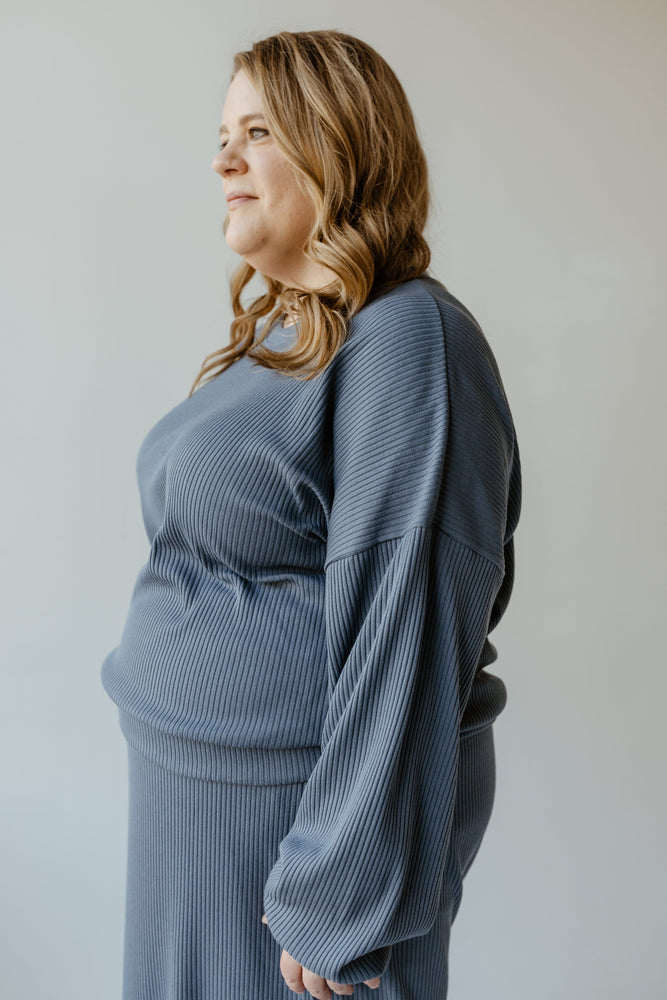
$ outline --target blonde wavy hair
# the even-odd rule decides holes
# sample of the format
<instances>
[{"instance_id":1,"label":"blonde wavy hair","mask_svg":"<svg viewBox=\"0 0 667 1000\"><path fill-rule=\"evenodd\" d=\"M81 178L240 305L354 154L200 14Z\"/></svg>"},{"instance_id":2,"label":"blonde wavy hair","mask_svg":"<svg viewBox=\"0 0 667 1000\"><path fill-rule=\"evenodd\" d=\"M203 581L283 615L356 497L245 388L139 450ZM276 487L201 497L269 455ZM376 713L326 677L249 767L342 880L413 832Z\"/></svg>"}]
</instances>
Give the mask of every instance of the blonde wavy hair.
<instances>
[{"instance_id":1,"label":"blonde wavy hair","mask_svg":"<svg viewBox=\"0 0 667 1000\"><path fill-rule=\"evenodd\" d=\"M345 339L349 320L365 304L399 284L422 275L430 265L431 253L423 234L430 205L427 164L407 97L393 70L371 46L353 36L333 30L294 32L284 31L254 43L249 51L235 53L231 79L243 69L260 94L268 127L279 149L296 169L297 178L314 203L317 218L302 251L314 261L331 269L338 278L317 291L292 288L264 274L267 291L244 307L241 293L256 271L244 260L229 281L234 314L229 345L206 356L190 392L219 374L246 353L258 363L301 379L310 379L326 368ZM273 352L255 337L257 320L269 314L263 328L266 333L284 312L298 316L297 338L289 349Z\"/></svg>"}]
</instances>

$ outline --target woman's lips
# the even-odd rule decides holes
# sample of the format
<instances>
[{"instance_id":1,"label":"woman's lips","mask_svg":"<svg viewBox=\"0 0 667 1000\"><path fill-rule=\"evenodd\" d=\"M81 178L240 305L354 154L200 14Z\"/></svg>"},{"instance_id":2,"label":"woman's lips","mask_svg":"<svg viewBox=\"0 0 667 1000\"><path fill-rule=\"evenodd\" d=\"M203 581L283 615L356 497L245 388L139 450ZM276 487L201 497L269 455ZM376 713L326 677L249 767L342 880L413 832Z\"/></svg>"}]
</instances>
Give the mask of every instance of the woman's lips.
<instances>
[{"instance_id":1,"label":"woman's lips","mask_svg":"<svg viewBox=\"0 0 667 1000\"><path fill-rule=\"evenodd\" d=\"M251 200L256 200L254 196L239 196L231 198L228 202L228 209L231 210L241 204Z\"/></svg>"}]
</instances>

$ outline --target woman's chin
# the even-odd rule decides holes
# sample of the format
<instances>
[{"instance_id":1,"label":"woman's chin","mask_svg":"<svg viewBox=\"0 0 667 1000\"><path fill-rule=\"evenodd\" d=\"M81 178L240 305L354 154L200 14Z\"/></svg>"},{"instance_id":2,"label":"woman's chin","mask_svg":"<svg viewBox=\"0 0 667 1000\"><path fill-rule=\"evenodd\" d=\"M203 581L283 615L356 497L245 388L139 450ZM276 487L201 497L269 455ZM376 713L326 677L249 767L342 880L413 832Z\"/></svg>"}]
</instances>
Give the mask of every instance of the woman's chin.
<instances>
[{"instance_id":1,"label":"woman's chin","mask_svg":"<svg viewBox=\"0 0 667 1000\"><path fill-rule=\"evenodd\" d=\"M255 241L248 239L247 235L241 234L234 231L234 227L230 226L225 234L225 238L228 246L235 253L247 259L255 253L257 249Z\"/></svg>"},{"instance_id":2,"label":"woman's chin","mask_svg":"<svg viewBox=\"0 0 667 1000\"><path fill-rule=\"evenodd\" d=\"M244 241L232 238L226 238L227 246L236 254L245 258L247 253L252 253L251 248L246 245Z\"/></svg>"}]
</instances>

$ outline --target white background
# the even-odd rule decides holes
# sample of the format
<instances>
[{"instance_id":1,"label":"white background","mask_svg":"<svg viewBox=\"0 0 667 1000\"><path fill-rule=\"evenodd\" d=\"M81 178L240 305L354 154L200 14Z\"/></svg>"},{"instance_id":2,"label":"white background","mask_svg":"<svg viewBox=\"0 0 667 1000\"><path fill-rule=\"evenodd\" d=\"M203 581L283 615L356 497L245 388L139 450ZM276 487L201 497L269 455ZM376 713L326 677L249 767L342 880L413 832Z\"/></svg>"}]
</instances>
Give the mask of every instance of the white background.
<instances>
[{"instance_id":1,"label":"white background","mask_svg":"<svg viewBox=\"0 0 667 1000\"><path fill-rule=\"evenodd\" d=\"M664 985L665 897L665 656L661 613L665 604L665 394L666 154L665 123L667 8L660 0L420 0L308 2L233 4L206 2L4 3L0 23L1 159L2 501L2 901L0 993L8 999L116 1000L120 997L126 837L126 756L116 711L98 679L102 658L118 643L136 573L148 555L133 466L140 442L153 423L186 395L205 355L226 342L232 314L227 281L238 261L223 241L223 186L211 166L234 51L281 29L338 28L369 41L392 65L408 93L430 165L434 204L427 232L433 251L433 272L476 314L497 357L517 427L523 468L523 512L516 538L516 583L507 615L492 635L510 700L495 726L498 774L495 812L469 878L451 944L451 1000L622 1000L658 997Z\"/></svg>"}]
</instances>

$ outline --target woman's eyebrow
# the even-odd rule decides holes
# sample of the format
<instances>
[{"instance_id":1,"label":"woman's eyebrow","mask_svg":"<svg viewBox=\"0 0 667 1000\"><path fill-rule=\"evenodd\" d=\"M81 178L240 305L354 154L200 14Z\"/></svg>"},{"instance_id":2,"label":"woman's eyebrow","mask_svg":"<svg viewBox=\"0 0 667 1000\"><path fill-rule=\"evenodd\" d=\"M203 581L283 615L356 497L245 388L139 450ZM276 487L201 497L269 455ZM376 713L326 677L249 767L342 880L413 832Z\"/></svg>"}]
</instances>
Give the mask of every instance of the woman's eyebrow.
<instances>
[{"instance_id":1,"label":"woman's eyebrow","mask_svg":"<svg viewBox=\"0 0 667 1000\"><path fill-rule=\"evenodd\" d=\"M265 120L263 114L259 112L253 112L241 116L238 121L240 126L253 119L258 118ZM219 129L219 135L222 135L223 132L229 132L228 127L223 123Z\"/></svg>"}]
</instances>

